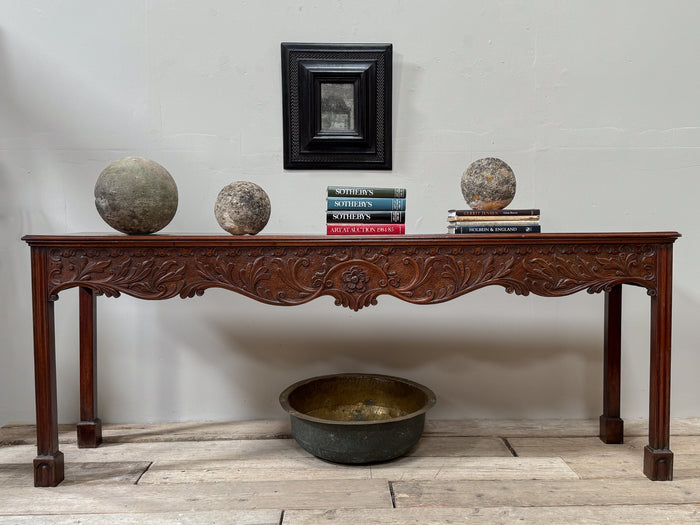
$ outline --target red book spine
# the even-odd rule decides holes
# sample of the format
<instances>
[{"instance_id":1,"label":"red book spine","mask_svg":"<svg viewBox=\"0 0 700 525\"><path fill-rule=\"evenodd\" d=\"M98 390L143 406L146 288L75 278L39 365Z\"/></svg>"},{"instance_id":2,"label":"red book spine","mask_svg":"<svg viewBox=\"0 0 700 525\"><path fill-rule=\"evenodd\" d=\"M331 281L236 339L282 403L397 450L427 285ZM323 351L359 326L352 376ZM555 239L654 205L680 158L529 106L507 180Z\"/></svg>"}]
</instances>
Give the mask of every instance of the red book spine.
<instances>
[{"instance_id":1,"label":"red book spine","mask_svg":"<svg viewBox=\"0 0 700 525\"><path fill-rule=\"evenodd\" d=\"M329 224L327 226L327 235L378 235L401 234L405 234L405 224L399 224L395 223L391 224Z\"/></svg>"}]
</instances>

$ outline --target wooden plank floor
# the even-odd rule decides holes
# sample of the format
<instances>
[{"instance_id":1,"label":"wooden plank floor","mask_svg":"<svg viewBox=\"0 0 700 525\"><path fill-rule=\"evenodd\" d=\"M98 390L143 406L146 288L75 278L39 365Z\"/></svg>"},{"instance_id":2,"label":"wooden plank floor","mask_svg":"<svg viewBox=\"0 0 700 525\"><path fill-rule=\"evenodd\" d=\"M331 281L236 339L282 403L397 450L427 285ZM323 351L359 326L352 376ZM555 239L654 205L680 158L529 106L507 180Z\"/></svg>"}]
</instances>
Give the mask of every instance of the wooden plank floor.
<instances>
[{"instance_id":1,"label":"wooden plank floor","mask_svg":"<svg viewBox=\"0 0 700 525\"><path fill-rule=\"evenodd\" d=\"M33 426L10 425L0 428L0 523L86 524L171 523L301 524L324 523L344 524L517 523L700 523L700 419L673 420L671 447L675 454L675 476L672 482L650 482L641 472L646 421L627 421L625 445L605 445L596 438L598 421L428 421L422 441L406 456L380 465L348 466L323 462L302 450L290 436L287 421L266 421L104 426L105 443L97 449L77 449L74 426L61 426L60 440L66 463L66 480L57 488L33 488L32 464L36 451Z\"/></svg>"}]
</instances>

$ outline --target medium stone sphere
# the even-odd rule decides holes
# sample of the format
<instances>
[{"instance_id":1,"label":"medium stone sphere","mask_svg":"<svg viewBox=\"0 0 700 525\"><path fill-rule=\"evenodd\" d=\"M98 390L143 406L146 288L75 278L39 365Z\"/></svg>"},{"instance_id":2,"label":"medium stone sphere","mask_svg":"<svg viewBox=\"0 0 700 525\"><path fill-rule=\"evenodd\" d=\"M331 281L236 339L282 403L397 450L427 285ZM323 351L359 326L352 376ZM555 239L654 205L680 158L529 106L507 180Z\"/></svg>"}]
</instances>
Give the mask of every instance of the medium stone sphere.
<instances>
[{"instance_id":1,"label":"medium stone sphere","mask_svg":"<svg viewBox=\"0 0 700 525\"><path fill-rule=\"evenodd\" d=\"M226 231L234 235L255 234L262 230L266 225L269 219L271 211L271 204L267 193L259 186L251 182L239 181L225 186L220 192L215 203L214 211L217 222Z\"/></svg>"},{"instance_id":2,"label":"medium stone sphere","mask_svg":"<svg viewBox=\"0 0 700 525\"><path fill-rule=\"evenodd\" d=\"M178 204L178 192L176 184L169 172L161 165L152 160L140 157L126 157L111 163L99 175L94 189L95 203L98 213L107 224L118 231L128 234L149 234L161 230L171 221L176 212Z\"/></svg>"},{"instance_id":3,"label":"medium stone sphere","mask_svg":"<svg viewBox=\"0 0 700 525\"><path fill-rule=\"evenodd\" d=\"M467 203L472 209L481 210L497 210L505 208L513 200L516 190L516 180L512 169L502 160L495 158L485 158L474 161L464 172L461 179L461 187L462 193Z\"/></svg>"}]
</instances>

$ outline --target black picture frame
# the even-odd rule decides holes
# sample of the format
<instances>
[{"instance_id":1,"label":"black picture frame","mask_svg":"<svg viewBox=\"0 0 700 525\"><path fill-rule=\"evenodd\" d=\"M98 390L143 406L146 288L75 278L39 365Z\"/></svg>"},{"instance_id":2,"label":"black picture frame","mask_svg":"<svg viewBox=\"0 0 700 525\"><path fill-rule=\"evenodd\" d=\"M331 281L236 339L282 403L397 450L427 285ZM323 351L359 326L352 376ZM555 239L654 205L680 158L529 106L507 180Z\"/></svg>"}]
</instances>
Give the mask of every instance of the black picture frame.
<instances>
[{"instance_id":1,"label":"black picture frame","mask_svg":"<svg viewBox=\"0 0 700 525\"><path fill-rule=\"evenodd\" d=\"M343 169L392 170L392 44L351 44L281 43L282 64L284 169Z\"/></svg>"}]
</instances>

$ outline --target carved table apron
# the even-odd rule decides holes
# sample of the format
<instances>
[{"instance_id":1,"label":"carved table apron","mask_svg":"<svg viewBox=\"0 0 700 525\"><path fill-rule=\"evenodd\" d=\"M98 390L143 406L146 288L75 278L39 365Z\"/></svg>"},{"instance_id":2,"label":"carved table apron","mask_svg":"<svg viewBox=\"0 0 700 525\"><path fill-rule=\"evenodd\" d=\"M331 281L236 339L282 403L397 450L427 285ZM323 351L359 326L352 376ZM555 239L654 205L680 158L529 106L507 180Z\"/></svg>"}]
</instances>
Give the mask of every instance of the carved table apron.
<instances>
[{"instance_id":1,"label":"carved table apron","mask_svg":"<svg viewBox=\"0 0 700 525\"><path fill-rule=\"evenodd\" d=\"M64 479L63 453L59 451L54 328L54 303L62 290L79 286L80 358L80 420L77 430L80 447L97 447L102 441L101 423L97 415L95 295L118 297L122 292L141 299L189 298L217 286L272 305L300 305L325 294L335 297L335 303L356 310L375 304L379 295L387 294L414 304L429 304L447 301L487 285L501 285L509 293L559 297L584 290L605 295L603 371L604 375L603 413L600 418L600 438L607 443L623 442L623 422L620 416L620 361L622 284L645 287L651 299L649 441L644 450L644 473L652 480L672 480L673 454L669 448L672 270L672 247L679 234L674 232L651 233L606 233L502 235L412 235L367 237L333 236L284 236L158 235L138 236L85 234L60 236L27 235L23 238L31 247L37 446L34 468L35 486L55 486Z\"/></svg>"}]
</instances>

